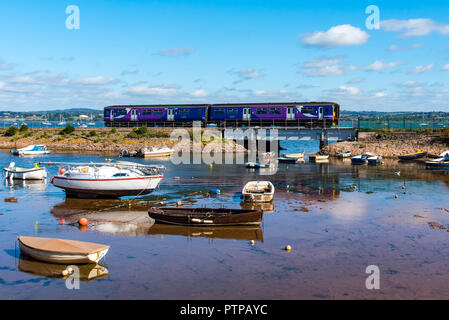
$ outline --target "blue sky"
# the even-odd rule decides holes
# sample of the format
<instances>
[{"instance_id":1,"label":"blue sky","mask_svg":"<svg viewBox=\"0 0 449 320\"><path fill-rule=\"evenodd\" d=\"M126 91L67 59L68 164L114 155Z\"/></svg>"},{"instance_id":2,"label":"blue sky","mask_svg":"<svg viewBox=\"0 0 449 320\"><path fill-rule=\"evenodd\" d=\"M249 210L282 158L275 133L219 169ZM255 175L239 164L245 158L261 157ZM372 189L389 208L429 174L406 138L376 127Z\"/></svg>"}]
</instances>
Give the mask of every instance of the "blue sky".
<instances>
[{"instance_id":1,"label":"blue sky","mask_svg":"<svg viewBox=\"0 0 449 320\"><path fill-rule=\"evenodd\" d=\"M336 101L346 110L417 111L449 110L449 1L318 1L214 1L208 0L186 1L132 1L116 0L30 1L18 0L0 2L0 110L41 110L79 107L100 108L115 104L198 103L294 101ZM380 11L381 30L367 30L365 23L368 16L365 12L367 5L376 5ZM74 4L80 9L80 30L66 29L66 8Z\"/></svg>"}]
</instances>

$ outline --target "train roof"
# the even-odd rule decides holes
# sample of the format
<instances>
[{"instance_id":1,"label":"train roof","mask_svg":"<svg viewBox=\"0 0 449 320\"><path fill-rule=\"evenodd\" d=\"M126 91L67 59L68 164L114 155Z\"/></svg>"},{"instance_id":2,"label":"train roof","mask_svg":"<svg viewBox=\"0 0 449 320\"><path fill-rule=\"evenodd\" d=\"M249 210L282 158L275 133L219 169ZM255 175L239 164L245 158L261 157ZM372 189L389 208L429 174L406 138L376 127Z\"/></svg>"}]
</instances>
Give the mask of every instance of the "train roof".
<instances>
[{"instance_id":1,"label":"train roof","mask_svg":"<svg viewBox=\"0 0 449 320\"><path fill-rule=\"evenodd\" d=\"M108 106L104 109L117 108L138 108L136 109L143 108L202 108L210 106L211 107L216 107L249 106L268 106L291 105L304 105L308 106L321 105L340 105L334 102L279 102L275 103L237 103L215 104L175 104L143 105L122 105Z\"/></svg>"}]
</instances>

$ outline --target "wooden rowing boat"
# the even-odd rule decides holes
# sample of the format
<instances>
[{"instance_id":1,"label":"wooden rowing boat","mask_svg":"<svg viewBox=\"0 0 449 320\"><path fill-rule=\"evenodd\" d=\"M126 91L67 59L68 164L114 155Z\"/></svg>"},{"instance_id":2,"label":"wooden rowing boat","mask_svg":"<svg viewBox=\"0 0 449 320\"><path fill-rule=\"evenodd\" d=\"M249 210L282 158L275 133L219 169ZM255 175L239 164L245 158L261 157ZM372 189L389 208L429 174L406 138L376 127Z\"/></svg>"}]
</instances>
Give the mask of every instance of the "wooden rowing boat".
<instances>
[{"instance_id":1,"label":"wooden rowing boat","mask_svg":"<svg viewBox=\"0 0 449 320\"><path fill-rule=\"evenodd\" d=\"M75 264L98 263L107 253L110 247L106 245L93 243L69 240L50 238L29 237L19 236L18 240L20 249L22 253L38 260L51 263L64 264Z\"/></svg>"},{"instance_id":2,"label":"wooden rowing boat","mask_svg":"<svg viewBox=\"0 0 449 320\"><path fill-rule=\"evenodd\" d=\"M406 160L404 161L410 160L414 160L426 157L428 153L429 152L416 152L418 153L413 153L404 155L397 157L401 160Z\"/></svg>"},{"instance_id":3,"label":"wooden rowing boat","mask_svg":"<svg viewBox=\"0 0 449 320\"><path fill-rule=\"evenodd\" d=\"M245 202L270 202L273 200L275 189L274 185L269 181L252 181L247 183L244 187L242 191L242 195Z\"/></svg>"},{"instance_id":4,"label":"wooden rowing boat","mask_svg":"<svg viewBox=\"0 0 449 320\"><path fill-rule=\"evenodd\" d=\"M189 226L225 226L248 225L260 225L262 221L263 211L259 210L225 209L227 208L175 208L164 207L160 208L150 208L148 215L158 223Z\"/></svg>"}]
</instances>

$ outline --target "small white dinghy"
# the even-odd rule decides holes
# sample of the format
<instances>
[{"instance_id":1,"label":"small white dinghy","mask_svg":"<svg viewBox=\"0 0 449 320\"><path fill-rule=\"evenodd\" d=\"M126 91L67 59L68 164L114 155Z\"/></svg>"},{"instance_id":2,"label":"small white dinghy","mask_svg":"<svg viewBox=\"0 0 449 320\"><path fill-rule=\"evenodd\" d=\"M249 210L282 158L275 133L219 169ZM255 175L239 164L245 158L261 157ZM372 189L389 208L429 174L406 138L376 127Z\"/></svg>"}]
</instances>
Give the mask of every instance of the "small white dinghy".
<instances>
[{"instance_id":1,"label":"small white dinghy","mask_svg":"<svg viewBox=\"0 0 449 320\"><path fill-rule=\"evenodd\" d=\"M149 147L151 148L145 148L141 149L138 153L141 157L148 158L167 157L171 156L174 152L174 150L167 147L159 148L153 147Z\"/></svg>"},{"instance_id":2,"label":"small white dinghy","mask_svg":"<svg viewBox=\"0 0 449 320\"><path fill-rule=\"evenodd\" d=\"M36 163L34 168L25 168L15 167L15 163L11 162L7 168L2 168L5 173L5 178L10 180L14 179L21 180L42 180L46 179L47 175L47 171L44 167L40 167Z\"/></svg>"},{"instance_id":3,"label":"small white dinghy","mask_svg":"<svg viewBox=\"0 0 449 320\"><path fill-rule=\"evenodd\" d=\"M64 264L77 264L98 263L107 253L110 247L106 245L101 244L77 241L51 238L28 237L20 236L18 237L20 252L37 260L51 263Z\"/></svg>"},{"instance_id":4,"label":"small white dinghy","mask_svg":"<svg viewBox=\"0 0 449 320\"><path fill-rule=\"evenodd\" d=\"M301 153L287 154L286 154L282 157L289 159L300 159L304 158L305 154L305 151Z\"/></svg>"},{"instance_id":5,"label":"small white dinghy","mask_svg":"<svg viewBox=\"0 0 449 320\"><path fill-rule=\"evenodd\" d=\"M51 151L47 149L45 145L29 145L29 146L19 149L11 151L13 155L25 156L26 155L43 155L51 153Z\"/></svg>"},{"instance_id":6,"label":"small white dinghy","mask_svg":"<svg viewBox=\"0 0 449 320\"><path fill-rule=\"evenodd\" d=\"M309 161L314 162L325 162L329 160L329 155L310 155L309 157Z\"/></svg>"},{"instance_id":7,"label":"small white dinghy","mask_svg":"<svg viewBox=\"0 0 449 320\"><path fill-rule=\"evenodd\" d=\"M247 183L244 187L242 191L242 195L245 202L271 202L273 199L275 188L273 184L269 181L252 181Z\"/></svg>"}]
</instances>

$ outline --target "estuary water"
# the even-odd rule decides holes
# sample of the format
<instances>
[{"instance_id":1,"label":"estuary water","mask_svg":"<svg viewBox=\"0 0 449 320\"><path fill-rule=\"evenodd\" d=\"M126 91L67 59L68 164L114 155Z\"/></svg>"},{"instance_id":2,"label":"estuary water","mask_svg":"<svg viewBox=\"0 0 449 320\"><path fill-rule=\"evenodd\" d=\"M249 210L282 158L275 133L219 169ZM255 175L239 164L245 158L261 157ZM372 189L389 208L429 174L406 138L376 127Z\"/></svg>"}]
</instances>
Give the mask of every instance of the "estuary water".
<instances>
[{"instance_id":1,"label":"estuary water","mask_svg":"<svg viewBox=\"0 0 449 320\"><path fill-rule=\"evenodd\" d=\"M174 165L168 160L131 159L143 163L164 164L167 168L162 184L153 194L137 198L138 202L128 206L128 200L66 200L64 192L49 183L2 182L0 189L0 299L360 299L449 298L449 218L449 172L428 170L424 166L387 161L383 167L352 166L347 162L336 160L321 164L309 163L294 165L280 164L277 171L257 171L246 169L244 165ZM83 229L60 221L77 212L93 211L113 216L122 215L145 214L147 207L160 204L173 205L180 201L186 206L200 206L242 208L240 193L244 184L252 180L270 180L277 187L273 204L264 205L264 221L260 227L190 228L157 225L149 226L128 226L100 225ZM20 257L15 240L20 235L61 238L109 244L111 248L101 268L83 267L80 290L69 290L57 267ZM14 161L19 167L31 167L38 161L103 161L105 157L116 159L110 155L65 153L38 157L15 157L6 152L0 152L0 164L2 168ZM367 290L365 282L369 275L365 270L373 264L380 269L380 290ZM291 143L285 152L316 152L318 147L316 143ZM222 193L211 197L207 191L218 187ZM17 197L17 203L3 202L8 197ZM51 176L57 173L58 167L48 167ZM286 245L293 247L289 253L283 249Z\"/></svg>"}]
</instances>

